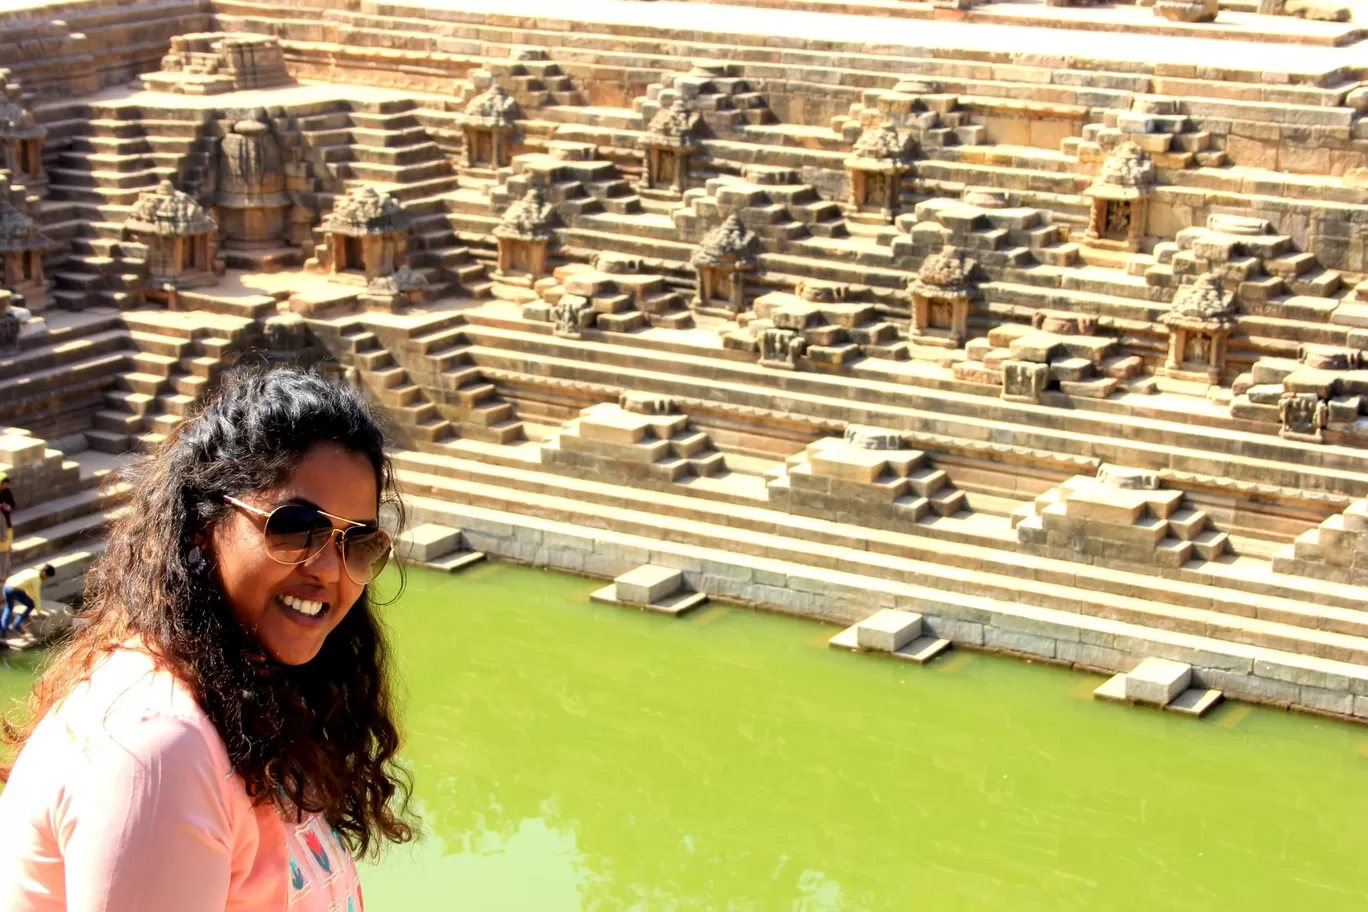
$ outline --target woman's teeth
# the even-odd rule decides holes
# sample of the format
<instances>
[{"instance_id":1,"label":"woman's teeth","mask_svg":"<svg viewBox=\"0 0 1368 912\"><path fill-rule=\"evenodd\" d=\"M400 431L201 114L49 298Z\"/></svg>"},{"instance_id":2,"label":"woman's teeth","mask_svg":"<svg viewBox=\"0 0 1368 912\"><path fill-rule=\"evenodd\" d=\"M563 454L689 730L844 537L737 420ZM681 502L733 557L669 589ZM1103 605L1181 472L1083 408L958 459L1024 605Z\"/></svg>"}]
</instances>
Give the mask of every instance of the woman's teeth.
<instances>
[{"instance_id":1,"label":"woman's teeth","mask_svg":"<svg viewBox=\"0 0 1368 912\"><path fill-rule=\"evenodd\" d=\"M303 599L288 595L283 595L278 597L282 604L302 614L309 616L317 616L324 607L324 602Z\"/></svg>"}]
</instances>

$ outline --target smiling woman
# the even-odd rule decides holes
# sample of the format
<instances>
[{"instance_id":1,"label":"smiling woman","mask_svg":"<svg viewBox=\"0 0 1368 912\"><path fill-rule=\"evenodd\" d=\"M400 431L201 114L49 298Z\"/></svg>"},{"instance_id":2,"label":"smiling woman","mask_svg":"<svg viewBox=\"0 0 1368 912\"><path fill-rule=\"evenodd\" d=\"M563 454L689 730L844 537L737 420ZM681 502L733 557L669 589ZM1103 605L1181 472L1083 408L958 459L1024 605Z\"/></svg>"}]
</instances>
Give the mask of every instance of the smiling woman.
<instances>
[{"instance_id":1,"label":"smiling woman","mask_svg":"<svg viewBox=\"0 0 1368 912\"><path fill-rule=\"evenodd\" d=\"M0 908L28 912L55 910L208 910L279 908L358 912L362 902L352 857L412 837L407 774L393 761L400 742L389 697L386 648L366 588L388 561L391 541L377 520L384 504L402 519L379 425L357 395L299 370L231 373L217 397L132 474L134 503L110 529L108 548L93 576L86 620L34 688L27 725L7 729L6 739L20 750L0 799Z\"/></svg>"}]
</instances>

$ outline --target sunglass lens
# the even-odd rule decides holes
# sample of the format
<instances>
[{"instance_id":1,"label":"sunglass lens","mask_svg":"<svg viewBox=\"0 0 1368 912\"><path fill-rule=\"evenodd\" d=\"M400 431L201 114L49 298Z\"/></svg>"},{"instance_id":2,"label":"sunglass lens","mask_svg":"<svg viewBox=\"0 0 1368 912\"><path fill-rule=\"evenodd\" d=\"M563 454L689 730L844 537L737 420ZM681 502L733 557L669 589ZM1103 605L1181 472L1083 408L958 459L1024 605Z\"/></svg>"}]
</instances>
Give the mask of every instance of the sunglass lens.
<instances>
[{"instance_id":1,"label":"sunglass lens","mask_svg":"<svg viewBox=\"0 0 1368 912\"><path fill-rule=\"evenodd\" d=\"M351 529L343 537L346 564L349 575L357 582L369 582L375 579L387 564L390 552L390 539L386 531L375 529Z\"/></svg>"},{"instance_id":2,"label":"sunglass lens","mask_svg":"<svg viewBox=\"0 0 1368 912\"><path fill-rule=\"evenodd\" d=\"M285 505L272 512L265 526L265 532L268 548L273 556L285 562L302 562L320 551L330 539L332 528L331 522L316 510L304 506Z\"/></svg>"}]
</instances>

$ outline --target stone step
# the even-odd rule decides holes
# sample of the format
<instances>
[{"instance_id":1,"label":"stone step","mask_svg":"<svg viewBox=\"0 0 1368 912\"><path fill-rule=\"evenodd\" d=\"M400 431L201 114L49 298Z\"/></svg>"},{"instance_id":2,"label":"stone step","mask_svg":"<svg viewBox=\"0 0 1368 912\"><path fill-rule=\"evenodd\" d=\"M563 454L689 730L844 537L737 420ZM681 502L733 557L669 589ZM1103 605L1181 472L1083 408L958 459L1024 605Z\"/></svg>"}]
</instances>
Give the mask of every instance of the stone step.
<instances>
[{"instance_id":1,"label":"stone step","mask_svg":"<svg viewBox=\"0 0 1368 912\"><path fill-rule=\"evenodd\" d=\"M798 559L815 568L854 571L943 590L1046 607L1074 604L1084 613L1158 628L1341 661L1368 663L1368 612L1354 611L1344 618L1357 633L1338 633L1312 627L1316 617L1315 606L1306 606L1306 626L1236 614L1190 607L1153 597L1143 598L1068 584L1068 572L1081 566L1059 561L1061 583L1045 582L1040 574L1028 579L1015 572L1000 575L985 565L967 577L952 565L884 551L896 539L892 532L869 540L882 542L880 555L866 559L862 550L845 551L834 548L832 540L792 538L794 530L858 535L858 527L844 527L838 532L835 523L697 499L691 504L679 505L680 496L571 479L554 481L545 472L530 473L544 484L533 493L520 489L528 474L496 467L445 464L461 478L423 472L421 468L444 468L442 456L399 454L399 470L407 491L417 495L445 497L474 506L490 506L628 534L655 536L663 520L669 523L673 540L767 558ZM588 502L584 495L603 497L611 492L624 499L612 504ZM732 524L747 516L770 531L736 527ZM1132 576L1097 569L1102 577L1127 579Z\"/></svg>"},{"instance_id":2,"label":"stone step","mask_svg":"<svg viewBox=\"0 0 1368 912\"><path fill-rule=\"evenodd\" d=\"M13 515L15 539L41 534L43 530L91 513L113 508L126 499L132 487L124 482L110 485L88 487L70 494L45 500L37 504L15 511Z\"/></svg>"}]
</instances>

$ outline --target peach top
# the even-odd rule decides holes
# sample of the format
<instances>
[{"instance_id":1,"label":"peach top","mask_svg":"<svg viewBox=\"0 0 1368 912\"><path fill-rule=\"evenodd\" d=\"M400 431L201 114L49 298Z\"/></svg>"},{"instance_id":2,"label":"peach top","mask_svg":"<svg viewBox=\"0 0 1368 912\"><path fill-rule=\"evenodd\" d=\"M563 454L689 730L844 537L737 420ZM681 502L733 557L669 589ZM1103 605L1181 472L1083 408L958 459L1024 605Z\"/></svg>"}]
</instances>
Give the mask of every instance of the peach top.
<instances>
[{"instance_id":1,"label":"peach top","mask_svg":"<svg viewBox=\"0 0 1368 912\"><path fill-rule=\"evenodd\" d=\"M361 912L359 885L351 858L326 823L315 819L286 824L271 806L253 806L241 778L233 772L223 741L188 689L173 673L158 667L146 652L123 648L111 654L39 724L18 759L0 800L0 909L12 912L251 912L288 909L294 912Z\"/></svg>"}]
</instances>

